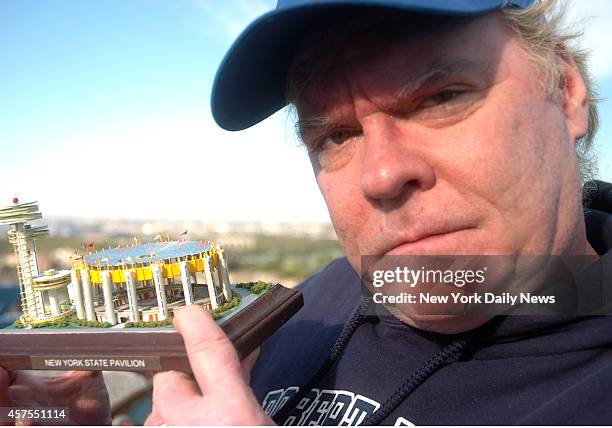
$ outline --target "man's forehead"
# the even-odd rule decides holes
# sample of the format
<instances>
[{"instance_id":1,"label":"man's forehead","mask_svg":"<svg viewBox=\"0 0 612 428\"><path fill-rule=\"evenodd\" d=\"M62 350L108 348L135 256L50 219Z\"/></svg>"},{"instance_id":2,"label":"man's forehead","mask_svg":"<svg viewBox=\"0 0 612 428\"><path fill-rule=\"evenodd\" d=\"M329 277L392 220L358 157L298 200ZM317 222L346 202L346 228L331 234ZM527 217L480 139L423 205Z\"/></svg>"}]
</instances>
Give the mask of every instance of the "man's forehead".
<instances>
[{"instance_id":1,"label":"man's forehead","mask_svg":"<svg viewBox=\"0 0 612 428\"><path fill-rule=\"evenodd\" d=\"M401 40L376 52L364 51L361 56L355 55L348 61L330 67L325 77L303 88L300 97L293 100L299 116L298 128L305 130L315 123L319 128L325 120L332 123L352 112L352 96L356 91L384 108L387 102L393 104L400 101L408 100L421 89L441 83L450 78L477 78L481 81L492 82L499 66L500 46L494 49L490 48L492 40L487 40L478 33L474 44L469 45L452 34L438 33L429 37L429 43L424 38Z\"/></svg>"},{"instance_id":2,"label":"man's forehead","mask_svg":"<svg viewBox=\"0 0 612 428\"><path fill-rule=\"evenodd\" d=\"M334 60L325 71L325 75L311 80L301 88L300 95L293 100L301 119L310 119L311 115L332 114L331 110L352 82L359 82L372 94L378 93L384 97L408 97L424 85L457 73L478 75L484 79L491 80L497 68L500 53L499 42L481 32L490 24L480 25L477 20L499 21L493 17L483 17L476 20L467 21L416 37L401 37L384 45L379 45L379 49L353 47L351 54ZM493 49L494 43L498 43L497 48Z\"/></svg>"}]
</instances>

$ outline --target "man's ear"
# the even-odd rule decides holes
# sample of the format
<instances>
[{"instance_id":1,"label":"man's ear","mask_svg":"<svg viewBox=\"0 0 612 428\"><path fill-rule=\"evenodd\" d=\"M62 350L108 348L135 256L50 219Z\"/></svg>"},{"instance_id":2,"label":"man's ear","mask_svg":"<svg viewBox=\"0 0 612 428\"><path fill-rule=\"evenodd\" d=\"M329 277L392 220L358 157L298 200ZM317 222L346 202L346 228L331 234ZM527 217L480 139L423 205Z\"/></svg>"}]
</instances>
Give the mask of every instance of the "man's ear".
<instances>
[{"instance_id":1,"label":"man's ear","mask_svg":"<svg viewBox=\"0 0 612 428\"><path fill-rule=\"evenodd\" d=\"M586 135L588 127L589 115L589 96L586 84L577 66L574 61L567 53L564 47L559 47L559 58L561 69L561 73L559 85L561 100L566 119L567 127L571 141L576 141Z\"/></svg>"}]
</instances>

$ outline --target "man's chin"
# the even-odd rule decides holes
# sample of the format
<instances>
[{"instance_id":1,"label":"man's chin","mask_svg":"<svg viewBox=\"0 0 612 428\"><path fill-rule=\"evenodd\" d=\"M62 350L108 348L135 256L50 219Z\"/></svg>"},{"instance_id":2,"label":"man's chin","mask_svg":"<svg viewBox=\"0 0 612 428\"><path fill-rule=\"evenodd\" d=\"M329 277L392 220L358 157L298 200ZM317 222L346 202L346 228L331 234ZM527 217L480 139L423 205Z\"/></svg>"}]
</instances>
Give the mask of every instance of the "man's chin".
<instances>
[{"instance_id":1,"label":"man's chin","mask_svg":"<svg viewBox=\"0 0 612 428\"><path fill-rule=\"evenodd\" d=\"M410 326L421 330L443 334L456 334L466 332L474 329L484 324L492 318L492 315L412 315L408 316L394 307L386 307L397 319Z\"/></svg>"}]
</instances>

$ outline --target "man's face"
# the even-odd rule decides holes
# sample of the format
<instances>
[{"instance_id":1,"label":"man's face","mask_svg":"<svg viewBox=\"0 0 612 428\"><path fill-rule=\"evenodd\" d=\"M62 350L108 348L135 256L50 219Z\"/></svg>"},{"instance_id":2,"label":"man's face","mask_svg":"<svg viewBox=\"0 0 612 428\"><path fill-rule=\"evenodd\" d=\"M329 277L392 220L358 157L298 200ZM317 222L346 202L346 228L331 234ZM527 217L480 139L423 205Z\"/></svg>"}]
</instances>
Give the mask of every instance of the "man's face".
<instances>
[{"instance_id":1,"label":"man's face","mask_svg":"<svg viewBox=\"0 0 612 428\"><path fill-rule=\"evenodd\" d=\"M360 255L405 254L545 254L564 252L571 243L576 221L581 220L578 176L575 163L574 140L585 131L570 124L560 95L547 96L539 72L510 32L494 14L460 23L439 33L406 39L384 47L375 45L346 53L316 87L306 89L297 103L304 141L314 152L311 157L318 182L340 240L352 264L358 267Z\"/></svg>"},{"instance_id":2,"label":"man's face","mask_svg":"<svg viewBox=\"0 0 612 428\"><path fill-rule=\"evenodd\" d=\"M476 255L565 254L583 250L580 240L583 222L574 143L586 130L586 107L571 109L573 101L565 98L563 89L553 96L546 94L541 75L515 37L495 13L482 17L458 22L441 30L382 44L360 45L358 49L348 49L316 86L305 88L296 103L304 142L312 152L311 158L318 183L340 241L351 264L359 271L361 255Z\"/></svg>"}]
</instances>

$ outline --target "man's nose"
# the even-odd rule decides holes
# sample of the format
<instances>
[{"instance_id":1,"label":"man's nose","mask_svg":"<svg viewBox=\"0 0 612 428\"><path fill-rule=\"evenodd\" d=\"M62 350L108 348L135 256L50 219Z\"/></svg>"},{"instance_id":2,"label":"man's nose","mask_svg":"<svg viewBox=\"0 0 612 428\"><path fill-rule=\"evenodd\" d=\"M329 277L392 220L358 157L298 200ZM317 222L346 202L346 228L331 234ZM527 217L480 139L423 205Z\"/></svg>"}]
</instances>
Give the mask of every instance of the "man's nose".
<instances>
[{"instance_id":1,"label":"man's nose","mask_svg":"<svg viewBox=\"0 0 612 428\"><path fill-rule=\"evenodd\" d=\"M424 155L423 147L418 148L420 138L417 132L411 132L396 123L397 119L382 114L370 118L362 123L364 136L364 149L361 168L361 187L365 196L377 200L389 200L401 197L406 192L430 189L435 183L436 177L432 167Z\"/></svg>"}]
</instances>

